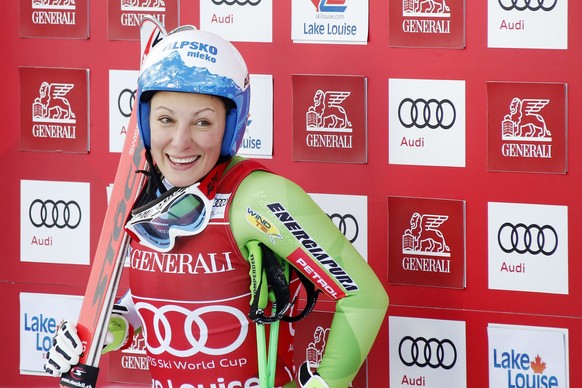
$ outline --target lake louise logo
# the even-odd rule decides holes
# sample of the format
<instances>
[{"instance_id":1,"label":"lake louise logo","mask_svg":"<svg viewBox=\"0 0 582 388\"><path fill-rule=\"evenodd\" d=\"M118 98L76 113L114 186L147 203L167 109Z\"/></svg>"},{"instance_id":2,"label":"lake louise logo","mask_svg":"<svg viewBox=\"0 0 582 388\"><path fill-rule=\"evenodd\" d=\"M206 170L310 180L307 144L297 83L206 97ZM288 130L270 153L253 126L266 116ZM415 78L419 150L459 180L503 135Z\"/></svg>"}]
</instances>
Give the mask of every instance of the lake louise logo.
<instances>
[{"instance_id":1,"label":"lake louise logo","mask_svg":"<svg viewBox=\"0 0 582 388\"><path fill-rule=\"evenodd\" d=\"M568 377L568 330L560 328L510 325L490 323L487 327L489 347L489 388L565 388L569 386Z\"/></svg>"}]
</instances>

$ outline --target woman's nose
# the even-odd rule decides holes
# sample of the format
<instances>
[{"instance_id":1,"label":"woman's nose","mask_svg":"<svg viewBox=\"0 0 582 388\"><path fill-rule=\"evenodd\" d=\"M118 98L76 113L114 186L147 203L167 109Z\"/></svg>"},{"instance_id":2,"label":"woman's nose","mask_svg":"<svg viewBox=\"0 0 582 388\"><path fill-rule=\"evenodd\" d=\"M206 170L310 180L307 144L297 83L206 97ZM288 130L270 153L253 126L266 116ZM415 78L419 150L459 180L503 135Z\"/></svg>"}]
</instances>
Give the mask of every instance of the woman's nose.
<instances>
[{"instance_id":1,"label":"woman's nose","mask_svg":"<svg viewBox=\"0 0 582 388\"><path fill-rule=\"evenodd\" d=\"M188 148L191 144L192 140L191 135L189 124L180 123L178 126L173 138L172 143L176 146L180 148Z\"/></svg>"}]
</instances>

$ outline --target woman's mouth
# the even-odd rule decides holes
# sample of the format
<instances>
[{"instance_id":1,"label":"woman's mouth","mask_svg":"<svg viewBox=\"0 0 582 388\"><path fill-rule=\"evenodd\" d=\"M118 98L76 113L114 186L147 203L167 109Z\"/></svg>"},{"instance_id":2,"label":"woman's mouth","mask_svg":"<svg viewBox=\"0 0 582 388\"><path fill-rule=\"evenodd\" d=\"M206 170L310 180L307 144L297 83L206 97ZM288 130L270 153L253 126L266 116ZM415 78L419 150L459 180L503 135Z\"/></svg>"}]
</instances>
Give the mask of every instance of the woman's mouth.
<instances>
[{"instance_id":1,"label":"woman's mouth","mask_svg":"<svg viewBox=\"0 0 582 388\"><path fill-rule=\"evenodd\" d=\"M169 160L174 164L179 165L183 165L192 163L197 160L200 156L186 157L177 157L168 155Z\"/></svg>"}]
</instances>

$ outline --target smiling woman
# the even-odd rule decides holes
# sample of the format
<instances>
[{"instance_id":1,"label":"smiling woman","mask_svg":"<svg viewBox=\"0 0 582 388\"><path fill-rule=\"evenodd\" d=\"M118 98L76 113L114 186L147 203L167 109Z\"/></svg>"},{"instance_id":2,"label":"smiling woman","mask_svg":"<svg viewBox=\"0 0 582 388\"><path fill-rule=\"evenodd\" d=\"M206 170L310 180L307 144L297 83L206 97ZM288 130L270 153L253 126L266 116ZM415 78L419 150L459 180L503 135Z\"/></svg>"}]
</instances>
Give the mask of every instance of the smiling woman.
<instances>
[{"instance_id":1,"label":"smiling woman","mask_svg":"<svg viewBox=\"0 0 582 388\"><path fill-rule=\"evenodd\" d=\"M184 26L169 34L154 47L144 60L138 82L138 126L148 162L147 183L133 205L132 216L125 226L131 238L130 246L129 291L114 307L105 351L124 349L133 331L143 331L153 386L161 388L193 386L300 387L320 388L347 387L365 360L385 315L388 299L381 283L363 258L325 213L301 187L267 170L262 164L236 156L248 122L250 98L249 74L245 62L233 45L216 35ZM318 365L294 361L294 324L313 309L318 291L325 294L337 304L324 355ZM56 344L47 357L46 370L54 376L67 371L78 359L78 339L74 335L75 325L68 323L57 335ZM294 303L304 286L309 302L302 313ZM271 324L267 351L265 328L266 323ZM72 355L67 361L62 357L63 353Z\"/></svg>"}]
</instances>

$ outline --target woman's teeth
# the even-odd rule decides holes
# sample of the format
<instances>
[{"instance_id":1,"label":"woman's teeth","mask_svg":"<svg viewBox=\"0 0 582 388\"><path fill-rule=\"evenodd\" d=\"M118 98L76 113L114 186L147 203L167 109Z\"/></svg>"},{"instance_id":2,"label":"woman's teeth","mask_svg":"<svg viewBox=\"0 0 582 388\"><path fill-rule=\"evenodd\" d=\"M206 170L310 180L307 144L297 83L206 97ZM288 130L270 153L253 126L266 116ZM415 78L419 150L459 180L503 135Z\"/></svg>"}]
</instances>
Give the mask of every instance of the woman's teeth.
<instances>
[{"instance_id":1,"label":"woman's teeth","mask_svg":"<svg viewBox=\"0 0 582 388\"><path fill-rule=\"evenodd\" d=\"M194 162L198 157L193 157L181 158L169 156L169 160L170 159L172 163L179 164L186 164Z\"/></svg>"}]
</instances>

